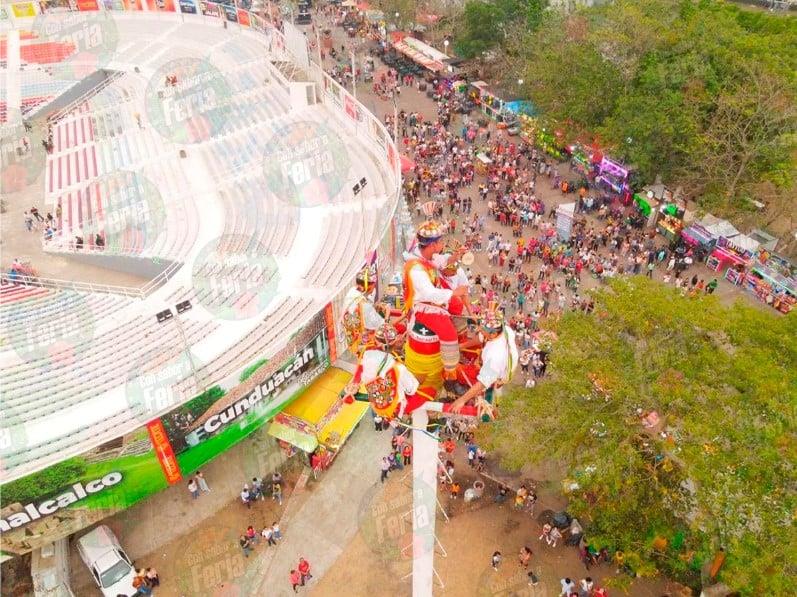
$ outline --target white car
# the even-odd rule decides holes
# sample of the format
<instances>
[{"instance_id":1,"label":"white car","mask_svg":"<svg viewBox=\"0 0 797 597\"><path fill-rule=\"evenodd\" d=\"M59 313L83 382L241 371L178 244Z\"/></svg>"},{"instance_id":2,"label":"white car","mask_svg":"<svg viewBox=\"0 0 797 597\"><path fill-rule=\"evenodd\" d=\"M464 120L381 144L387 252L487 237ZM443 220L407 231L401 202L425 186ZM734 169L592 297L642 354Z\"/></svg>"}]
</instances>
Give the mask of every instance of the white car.
<instances>
[{"instance_id":1,"label":"white car","mask_svg":"<svg viewBox=\"0 0 797 597\"><path fill-rule=\"evenodd\" d=\"M135 577L135 569L131 561L123 550L113 532L106 525L100 525L76 541L78 551L82 559L91 572L94 579L105 597L132 596L138 591L133 586L133 581Z\"/></svg>"}]
</instances>

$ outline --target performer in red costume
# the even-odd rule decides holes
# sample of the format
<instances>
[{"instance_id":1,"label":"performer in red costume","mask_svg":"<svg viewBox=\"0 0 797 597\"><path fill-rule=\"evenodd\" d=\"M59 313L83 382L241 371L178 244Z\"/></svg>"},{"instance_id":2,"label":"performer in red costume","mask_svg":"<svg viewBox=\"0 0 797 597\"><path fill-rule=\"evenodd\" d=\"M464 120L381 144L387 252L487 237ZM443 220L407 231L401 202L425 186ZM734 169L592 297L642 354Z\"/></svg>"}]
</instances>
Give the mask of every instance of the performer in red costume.
<instances>
[{"instance_id":1,"label":"performer in red costume","mask_svg":"<svg viewBox=\"0 0 797 597\"><path fill-rule=\"evenodd\" d=\"M463 285L450 289L444 287L440 269L457 260L467 250L463 247L447 258L439 254L444 250L443 239L445 231L442 225L430 219L419 226L417 234L417 247L411 254L404 267L404 300L405 310L412 313L408 330L419 331L415 328L425 328L433 333L439 340L444 379L450 380L455 378L460 355L458 334L448 309L452 298L462 299L467 296L468 287Z\"/></svg>"}]
</instances>

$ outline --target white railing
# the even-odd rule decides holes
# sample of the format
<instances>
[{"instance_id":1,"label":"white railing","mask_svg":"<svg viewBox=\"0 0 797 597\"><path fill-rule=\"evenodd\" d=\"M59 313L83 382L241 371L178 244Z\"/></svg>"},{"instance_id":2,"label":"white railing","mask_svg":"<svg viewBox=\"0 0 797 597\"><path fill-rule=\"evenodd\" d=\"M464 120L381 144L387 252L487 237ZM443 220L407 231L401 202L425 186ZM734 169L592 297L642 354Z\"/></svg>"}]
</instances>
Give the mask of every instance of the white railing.
<instances>
[{"instance_id":1,"label":"white railing","mask_svg":"<svg viewBox=\"0 0 797 597\"><path fill-rule=\"evenodd\" d=\"M118 72L111 72L108 76L96 86L88 90L63 108L48 116L47 120L50 125L55 124L77 108L78 105L91 97L95 96L125 74Z\"/></svg>"},{"instance_id":2,"label":"white railing","mask_svg":"<svg viewBox=\"0 0 797 597\"><path fill-rule=\"evenodd\" d=\"M0 283L5 284L11 284L47 288L57 290L72 290L80 292L114 294L143 299L168 282L180 268L183 264L176 262L171 262L164 270L152 279L140 287L134 287L68 280L8 273L0 273Z\"/></svg>"}]
</instances>

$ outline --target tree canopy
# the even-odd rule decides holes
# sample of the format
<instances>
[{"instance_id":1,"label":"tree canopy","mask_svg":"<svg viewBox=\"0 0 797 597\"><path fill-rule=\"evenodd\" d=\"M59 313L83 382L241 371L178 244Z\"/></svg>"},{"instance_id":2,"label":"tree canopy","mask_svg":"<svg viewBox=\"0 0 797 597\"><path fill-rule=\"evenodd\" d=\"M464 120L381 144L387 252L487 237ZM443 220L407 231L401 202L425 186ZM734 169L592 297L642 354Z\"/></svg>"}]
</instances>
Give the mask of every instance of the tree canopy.
<instances>
[{"instance_id":1,"label":"tree canopy","mask_svg":"<svg viewBox=\"0 0 797 597\"><path fill-rule=\"evenodd\" d=\"M455 51L464 58L471 58L479 56L484 52L499 47L507 50L507 35L510 29L520 29L527 32L535 31L542 21L543 11L547 3L543 0L468 0L460 17L454 44Z\"/></svg>"},{"instance_id":2,"label":"tree canopy","mask_svg":"<svg viewBox=\"0 0 797 597\"><path fill-rule=\"evenodd\" d=\"M518 71L507 75L524 78L527 94L547 118L560 123L568 136L597 141L637 168L643 181L652 182L658 176L671 187L682 186L707 208L725 216L744 216L753 209L752 199L768 204L767 224L794 214L797 144L797 19L754 13L712 0L619 0L567 14L546 10L535 30L518 24L514 34L507 36L507 52L518 57Z\"/></svg>"},{"instance_id":3,"label":"tree canopy","mask_svg":"<svg viewBox=\"0 0 797 597\"><path fill-rule=\"evenodd\" d=\"M568 511L586 524L587 536L597 544L623 550L632 568L641 575L662 572L698 588L701 570L722 547L728 555L718 579L746 595L782 595L792 587L797 541L793 531L797 508L797 444L794 424L797 405L797 320L746 305L722 306L713 295L688 300L662 284L638 277L616 281L595 293L595 315L572 312L551 325L558 337L550 356L550 377L533 389L515 389L501 400L501 417L482 431L493 448L499 450L506 465L514 468L551 459L559 463L576 486L569 495ZM660 418L658 427L645 428L642 417L654 410Z\"/></svg>"}]
</instances>

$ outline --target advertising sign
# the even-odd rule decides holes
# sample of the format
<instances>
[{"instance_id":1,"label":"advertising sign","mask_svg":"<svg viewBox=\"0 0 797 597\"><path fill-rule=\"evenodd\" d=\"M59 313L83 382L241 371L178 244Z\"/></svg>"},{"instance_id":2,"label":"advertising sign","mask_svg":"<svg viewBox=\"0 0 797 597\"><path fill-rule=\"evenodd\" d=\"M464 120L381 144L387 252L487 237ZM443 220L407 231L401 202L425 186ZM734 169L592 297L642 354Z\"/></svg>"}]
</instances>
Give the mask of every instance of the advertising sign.
<instances>
[{"instance_id":1,"label":"advertising sign","mask_svg":"<svg viewBox=\"0 0 797 597\"><path fill-rule=\"evenodd\" d=\"M0 527L3 553L11 555L20 555L71 534L129 507L177 482L248 436L272 418L310 383L313 378L329 366L329 351L323 315L319 314L270 360L261 359L231 375L194 398L131 432L84 453L2 486L0 490Z\"/></svg>"},{"instance_id":2,"label":"advertising sign","mask_svg":"<svg viewBox=\"0 0 797 597\"><path fill-rule=\"evenodd\" d=\"M94 11L99 10L99 6L97 0L76 0L78 11Z\"/></svg>"},{"instance_id":3,"label":"advertising sign","mask_svg":"<svg viewBox=\"0 0 797 597\"><path fill-rule=\"evenodd\" d=\"M36 8L33 2L22 2L18 3L11 4L14 16L19 18L28 17L34 17L37 13Z\"/></svg>"},{"instance_id":4,"label":"advertising sign","mask_svg":"<svg viewBox=\"0 0 797 597\"><path fill-rule=\"evenodd\" d=\"M181 13L188 14L198 14L199 8L196 0L179 0L179 8Z\"/></svg>"},{"instance_id":5,"label":"advertising sign","mask_svg":"<svg viewBox=\"0 0 797 597\"><path fill-rule=\"evenodd\" d=\"M175 7L174 0L146 0L147 7L150 11L171 12L175 12Z\"/></svg>"}]
</instances>

